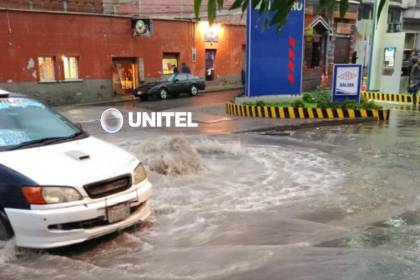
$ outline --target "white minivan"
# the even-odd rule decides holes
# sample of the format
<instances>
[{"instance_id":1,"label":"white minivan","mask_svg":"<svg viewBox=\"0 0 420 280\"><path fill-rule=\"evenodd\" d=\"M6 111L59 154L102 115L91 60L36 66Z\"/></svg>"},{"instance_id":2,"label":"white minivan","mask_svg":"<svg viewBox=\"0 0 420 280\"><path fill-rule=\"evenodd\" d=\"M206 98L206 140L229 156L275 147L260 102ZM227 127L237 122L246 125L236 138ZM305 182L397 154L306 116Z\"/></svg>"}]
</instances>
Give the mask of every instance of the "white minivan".
<instances>
[{"instance_id":1,"label":"white minivan","mask_svg":"<svg viewBox=\"0 0 420 280\"><path fill-rule=\"evenodd\" d=\"M79 127L61 115L53 111L41 102L27 96L0 90L0 239L4 240L15 236L16 245L20 247L47 249L79 243L123 229L145 220L151 214L150 203L152 188L142 164L136 157L117 147L90 136Z\"/></svg>"}]
</instances>

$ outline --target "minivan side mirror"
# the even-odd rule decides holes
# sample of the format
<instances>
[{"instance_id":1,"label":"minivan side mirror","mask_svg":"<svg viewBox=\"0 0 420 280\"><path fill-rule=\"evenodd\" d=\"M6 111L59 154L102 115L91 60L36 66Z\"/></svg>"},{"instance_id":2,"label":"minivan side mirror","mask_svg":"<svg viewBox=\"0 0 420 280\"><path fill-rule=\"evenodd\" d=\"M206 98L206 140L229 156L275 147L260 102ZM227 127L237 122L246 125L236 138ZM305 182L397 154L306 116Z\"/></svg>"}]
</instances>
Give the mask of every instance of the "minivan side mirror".
<instances>
[{"instance_id":1,"label":"minivan side mirror","mask_svg":"<svg viewBox=\"0 0 420 280\"><path fill-rule=\"evenodd\" d=\"M174 83L175 83L179 82L179 79L174 79Z\"/></svg>"}]
</instances>

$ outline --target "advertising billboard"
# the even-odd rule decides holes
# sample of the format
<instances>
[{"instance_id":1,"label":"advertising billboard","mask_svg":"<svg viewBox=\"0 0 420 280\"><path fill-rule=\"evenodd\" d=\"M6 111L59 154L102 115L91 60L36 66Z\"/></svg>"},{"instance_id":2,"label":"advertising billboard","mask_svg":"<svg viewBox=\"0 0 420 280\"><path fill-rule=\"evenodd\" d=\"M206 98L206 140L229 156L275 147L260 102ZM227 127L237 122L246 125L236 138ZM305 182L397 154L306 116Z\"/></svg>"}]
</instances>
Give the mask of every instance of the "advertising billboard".
<instances>
[{"instance_id":1,"label":"advertising billboard","mask_svg":"<svg viewBox=\"0 0 420 280\"><path fill-rule=\"evenodd\" d=\"M298 0L294 4L287 21L280 31L277 31L275 27L270 27L265 24L266 17L257 11L250 8L247 15L247 43L246 92L246 96L277 95L281 95L300 94L302 86L302 72L304 37L304 9L305 5L304 0Z\"/></svg>"},{"instance_id":2,"label":"advertising billboard","mask_svg":"<svg viewBox=\"0 0 420 280\"><path fill-rule=\"evenodd\" d=\"M354 64L335 64L333 77L332 96L333 101L340 102L344 101L349 99L359 101L361 94L362 65Z\"/></svg>"}]
</instances>

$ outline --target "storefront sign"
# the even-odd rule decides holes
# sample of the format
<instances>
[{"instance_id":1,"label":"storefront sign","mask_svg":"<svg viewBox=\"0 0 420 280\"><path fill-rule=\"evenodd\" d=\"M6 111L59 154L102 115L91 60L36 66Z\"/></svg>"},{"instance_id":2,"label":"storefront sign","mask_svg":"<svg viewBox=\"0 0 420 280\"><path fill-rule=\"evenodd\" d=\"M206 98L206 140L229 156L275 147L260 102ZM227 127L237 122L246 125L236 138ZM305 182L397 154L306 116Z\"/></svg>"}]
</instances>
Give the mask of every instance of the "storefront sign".
<instances>
[{"instance_id":1,"label":"storefront sign","mask_svg":"<svg viewBox=\"0 0 420 280\"><path fill-rule=\"evenodd\" d=\"M247 44L246 87L246 96L279 95L301 94L302 78L303 48L304 22L304 9L305 5L304 0L297 0L288 16L287 22L278 33L275 27L269 27L264 24L266 20L265 16L258 11L249 9L247 20Z\"/></svg>"},{"instance_id":2,"label":"storefront sign","mask_svg":"<svg viewBox=\"0 0 420 280\"><path fill-rule=\"evenodd\" d=\"M354 64L334 64L333 86L333 90L332 95L333 101L337 102L341 102L348 99L359 101L361 94L362 65Z\"/></svg>"}]
</instances>

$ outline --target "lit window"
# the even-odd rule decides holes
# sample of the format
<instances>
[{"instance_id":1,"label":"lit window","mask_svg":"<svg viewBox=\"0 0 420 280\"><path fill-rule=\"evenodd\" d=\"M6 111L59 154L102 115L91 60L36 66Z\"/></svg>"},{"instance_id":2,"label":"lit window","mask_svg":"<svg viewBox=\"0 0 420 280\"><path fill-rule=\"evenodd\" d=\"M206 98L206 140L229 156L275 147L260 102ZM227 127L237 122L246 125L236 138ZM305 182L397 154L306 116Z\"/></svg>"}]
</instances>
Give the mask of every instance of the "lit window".
<instances>
[{"instance_id":1,"label":"lit window","mask_svg":"<svg viewBox=\"0 0 420 280\"><path fill-rule=\"evenodd\" d=\"M38 57L39 75L40 81L54 81L55 79L54 61L54 57Z\"/></svg>"},{"instance_id":2,"label":"lit window","mask_svg":"<svg viewBox=\"0 0 420 280\"><path fill-rule=\"evenodd\" d=\"M163 74L166 75L174 73L178 68L178 62L179 54L177 53L164 53L163 56L162 62L163 70Z\"/></svg>"},{"instance_id":3,"label":"lit window","mask_svg":"<svg viewBox=\"0 0 420 280\"><path fill-rule=\"evenodd\" d=\"M72 80L79 79L78 62L78 58L76 57L69 57L63 56L62 59L63 59L64 75L64 79L67 80Z\"/></svg>"}]
</instances>

